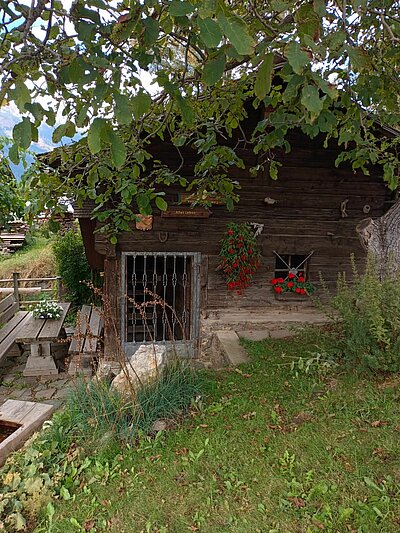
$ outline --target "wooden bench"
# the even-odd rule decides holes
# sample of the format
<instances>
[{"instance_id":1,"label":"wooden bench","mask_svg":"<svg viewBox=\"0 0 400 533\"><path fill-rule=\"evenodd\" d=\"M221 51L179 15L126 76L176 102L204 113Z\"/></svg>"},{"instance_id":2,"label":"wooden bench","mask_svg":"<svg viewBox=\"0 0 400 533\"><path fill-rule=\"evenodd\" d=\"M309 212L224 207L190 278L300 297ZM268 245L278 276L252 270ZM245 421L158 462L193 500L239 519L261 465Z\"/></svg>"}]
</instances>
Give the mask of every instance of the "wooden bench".
<instances>
[{"instance_id":1,"label":"wooden bench","mask_svg":"<svg viewBox=\"0 0 400 533\"><path fill-rule=\"evenodd\" d=\"M68 372L74 376L78 371L87 374L91 373L91 364L99 352L99 342L102 338L103 324L102 314L98 308L88 305L83 305L80 311L78 312L77 323L71 342L69 349L69 355L71 359Z\"/></svg>"},{"instance_id":2,"label":"wooden bench","mask_svg":"<svg viewBox=\"0 0 400 533\"><path fill-rule=\"evenodd\" d=\"M4 357L14 344L20 332L29 319L29 311L19 311L19 304L14 295L15 294L11 294L0 301L0 360Z\"/></svg>"}]
</instances>

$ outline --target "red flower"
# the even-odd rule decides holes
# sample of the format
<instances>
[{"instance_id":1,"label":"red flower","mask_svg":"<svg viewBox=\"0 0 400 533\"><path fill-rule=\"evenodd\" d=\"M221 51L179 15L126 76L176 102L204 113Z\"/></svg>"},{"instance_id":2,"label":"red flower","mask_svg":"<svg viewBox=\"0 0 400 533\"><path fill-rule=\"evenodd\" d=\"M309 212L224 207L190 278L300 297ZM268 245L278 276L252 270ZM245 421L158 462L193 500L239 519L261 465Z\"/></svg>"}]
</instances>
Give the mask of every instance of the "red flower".
<instances>
[{"instance_id":1,"label":"red flower","mask_svg":"<svg viewBox=\"0 0 400 533\"><path fill-rule=\"evenodd\" d=\"M300 282L305 282L305 278L301 276L298 278L299 283Z\"/></svg>"},{"instance_id":2,"label":"red flower","mask_svg":"<svg viewBox=\"0 0 400 533\"><path fill-rule=\"evenodd\" d=\"M292 282L288 282L287 285L288 288L290 288L294 286L294 283Z\"/></svg>"},{"instance_id":3,"label":"red flower","mask_svg":"<svg viewBox=\"0 0 400 533\"><path fill-rule=\"evenodd\" d=\"M301 294L301 291L304 290L298 287L295 289L295 292Z\"/></svg>"},{"instance_id":4,"label":"red flower","mask_svg":"<svg viewBox=\"0 0 400 533\"><path fill-rule=\"evenodd\" d=\"M236 268L238 265L238 261L235 261L232 266L234 268Z\"/></svg>"},{"instance_id":5,"label":"red flower","mask_svg":"<svg viewBox=\"0 0 400 533\"><path fill-rule=\"evenodd\" d=\"M295 278L295 274L293 273L289 273L288 276L289 279L294 279Z\"/></svg>"},{"instance_id":6,"label":"red flower","mask_svg":"<svg viewBox=\"0 0 400 533\"><path fill-rule=\"evenodd\" d=\"M275 287L274 288L275 292L279 294L280 293L281 293L283 289L281 288L283 287L277 286Z\"/></svg>"},{"instance_id":7,"label":"red flower","mask_svg":"<svg viewBox=\"0 0 400 533\"><path fill-rule=\"evenodd\" d=\"M234 253L234 249L230 248L232 249L229 249L229 253L232 254Z\"/></svg>"},{"instance_id":8,"label":"red flower","mask_svg":"<svg viewBox=\"0 0 400 533\"><path fill-rule=\"evenodd\" d=\"M284 279L281 277L279 278L277 278L277 283L284 283Z\"/></svg>"},{"instance_id":9,"label":"red flower","mask_svg":"<svg viewBox=\"0 0 400 533\"><path fill-rule=\"evenodd\" d=\"M243 261L247 260L246 259L246 255L244 254L242 254L241 259Z\"/></svg>"},{"instance_id":10,"label":"red flower","mask_svg":"<svg viewBox=\"0 0 400 533\"><path fill-rule=\"evenodd\" d=\"M303 296L306 292L305 289L301 289L301 292L300 292Z\"/></svg>"},{"instance_id":11,"label":"red flower","mask_svg":"<svg viewBox=\"0 0 400 533\"><path fill-rule=\"evenodd\" d=\"M272 284L275 285L277 285L275 284L279 281L275 278L274 277L271 281Z\"/></svg>"},{"instance_id":12,"label":"red flower","mask_svg":"<svg viewBox=\"0 0 400 533\"><path fill-rule=\"evenodd\" d=\"M231 229L229 230L228 230L227 234L230 235L234 235L234 231Z\"/></svg>"}]
</instances>

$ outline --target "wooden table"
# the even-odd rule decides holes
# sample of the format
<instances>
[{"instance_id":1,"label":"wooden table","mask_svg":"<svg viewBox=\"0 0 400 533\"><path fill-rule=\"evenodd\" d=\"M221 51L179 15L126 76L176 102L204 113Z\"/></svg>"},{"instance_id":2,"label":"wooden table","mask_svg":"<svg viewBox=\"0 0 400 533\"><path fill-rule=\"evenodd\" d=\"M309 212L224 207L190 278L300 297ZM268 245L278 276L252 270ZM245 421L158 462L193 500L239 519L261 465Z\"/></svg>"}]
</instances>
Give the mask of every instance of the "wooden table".
<instances>
[{"instance_id":1,"label":"wooden table","mask_svg":"<svg viewBox=\"0 0 400 533\"><path fill-rule=\"evenodd\" d=\"M28 320L21 329L16 340L17 344L30 344L30 354L28 358L26 366L23 372L23 376L38 376L59 374L51 352L51 343L57 342L60 337L65 319L71 303L59 303L62 308L62 313L59 319L46 319L34 318L31 312Z\"/></svg>"}]
</instances>

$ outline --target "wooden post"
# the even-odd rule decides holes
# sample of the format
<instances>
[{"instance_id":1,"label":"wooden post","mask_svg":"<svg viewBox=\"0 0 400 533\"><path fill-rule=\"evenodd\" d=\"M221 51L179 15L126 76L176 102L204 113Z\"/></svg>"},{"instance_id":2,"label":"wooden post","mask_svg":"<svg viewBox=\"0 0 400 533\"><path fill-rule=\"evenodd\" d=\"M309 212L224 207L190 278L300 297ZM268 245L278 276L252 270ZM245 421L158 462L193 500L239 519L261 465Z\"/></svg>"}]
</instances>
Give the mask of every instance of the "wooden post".
<instances>
[{"instance_id":1,"label":"wooden post","mask_svg":"<svg viewBox=\"0 0 400 533\"><path fill-rule=\"evenodd\" d=\"M57 276L57 296L58 302L61 302L62 292L62 278L59 276Z\"/></svg>"},{"instance_id":2,"label":"wooden post","mask_svg":"<svg viewBox=\"0 0 400 533\"><path fill-rule=\"evenodd\" d=\"M13 284L14 296L17 303L20 304L19 291L19 274L18 272L14 272L13 275Z\"/></svg>"}]
</instances>

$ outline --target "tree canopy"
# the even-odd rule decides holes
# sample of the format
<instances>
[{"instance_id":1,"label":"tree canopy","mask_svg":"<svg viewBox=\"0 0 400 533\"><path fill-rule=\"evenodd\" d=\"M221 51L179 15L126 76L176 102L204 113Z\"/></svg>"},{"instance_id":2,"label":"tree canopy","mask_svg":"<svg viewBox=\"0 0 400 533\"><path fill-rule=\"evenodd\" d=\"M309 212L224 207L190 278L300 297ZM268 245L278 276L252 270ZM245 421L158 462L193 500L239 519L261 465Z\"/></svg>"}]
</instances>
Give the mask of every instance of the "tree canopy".
<instances>
[{"instance_id":1,"label":"tree canopy","mask_svg":"<svg viewBox=\"0 0 400 533\"><path fill-rule=\"evenodd\" d=\"M47 197L68 193L79 199L92 198L110 234L126 229L135 212L149 213L154 203L159 210L167 207L162 193L154 188L154 177L147 177L146 170L152 159L147 147L153 138L169 138L178 151L188 144L200 154L192 180L180 176L178 171L159 167L157 180L165 185L176 182L195 191L200 202L211 191L218 191L230 209L237 198L235 186L226 175L228 167L242 164L234 149L217 145L217 135L231 136L246 115L245 103L264 104L270 112L256 126L251 139L255 151L263 154L271 176L276 179L280 165L273 152L277 148L291 149L286 137L290 129L299 128L312 138L322 133L327 140L334 138L344 150L338 161L346 159L366 173L371 164L381 165L383 177L391 189L397 188L399 175L398 138L389 131L400 124L399 96L400 24L398 19L400 2L396 0L346 0L342 2L327 0L191 0L75 0L67 9L59 0L0 0L0 103L15 102L23 119L14 127L10 158L17 163L20 152L38 138L38 126L44 121L54 127L53 142L74 137L78 131L86 137L72 148L60 150L62 183L55 172L32 178L34 186L39 178ZM378 133L372 125L378 122L387 127ZM112 196L115 205L103 210Z\"/></svg>"}]
</instances>

